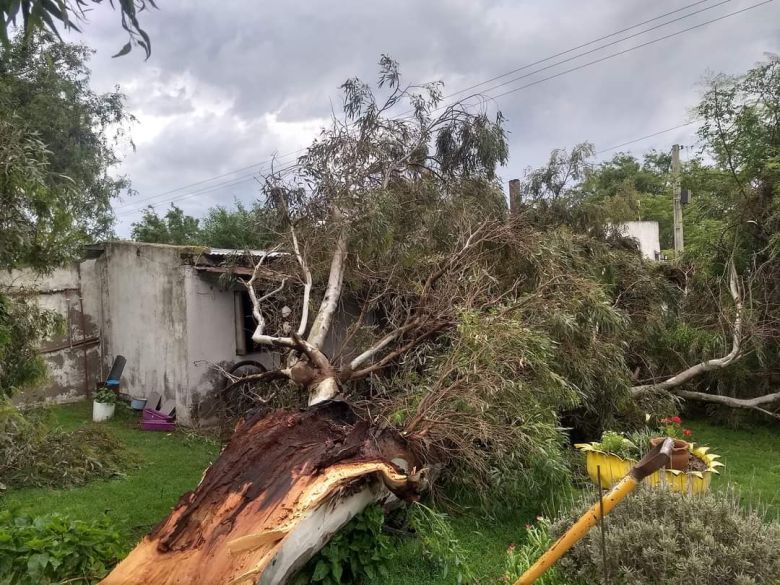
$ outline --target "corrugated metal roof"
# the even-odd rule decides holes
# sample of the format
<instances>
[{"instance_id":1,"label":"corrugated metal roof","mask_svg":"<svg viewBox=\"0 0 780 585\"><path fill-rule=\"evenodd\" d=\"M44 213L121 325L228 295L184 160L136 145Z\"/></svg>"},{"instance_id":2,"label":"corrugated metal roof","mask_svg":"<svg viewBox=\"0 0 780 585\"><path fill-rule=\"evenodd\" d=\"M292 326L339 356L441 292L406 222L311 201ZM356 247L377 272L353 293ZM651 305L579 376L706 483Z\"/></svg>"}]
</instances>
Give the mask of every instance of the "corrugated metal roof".
<instances>
[{"instance_id":1,"label":"corrugated metal roof","mask_svg":"<svg viewBox=\"0 0 780 585\"><path fill-rule=\"evenodd\" d=\"M234 256L245 255L248 253L253 256L261 256L266 253L268 257L276 257L284 255L286 254L282 252L268 252L261 250L245 250L237 249L215 248L208 248L204 253L209 255L220 256Z\"/></svg>"}]
</instances>

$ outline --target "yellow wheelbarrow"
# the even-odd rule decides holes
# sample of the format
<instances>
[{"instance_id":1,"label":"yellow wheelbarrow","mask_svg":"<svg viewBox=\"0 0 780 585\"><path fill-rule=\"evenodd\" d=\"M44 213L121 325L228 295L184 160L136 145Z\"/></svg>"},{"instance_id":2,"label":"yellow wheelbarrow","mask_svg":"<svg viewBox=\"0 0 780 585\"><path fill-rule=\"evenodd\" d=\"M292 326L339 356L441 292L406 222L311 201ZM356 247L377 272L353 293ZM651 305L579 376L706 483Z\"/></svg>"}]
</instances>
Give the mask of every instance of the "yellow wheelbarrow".
<instances>
[{"instance_id":1,"label":"yellow wheelbarrow","mask_svg":"<svg viewBox=\"0 0 780 585\"><path fill-rule=\"evenodd\" d=\"M590 529L594 526L634 489L643 480L662 468L670 464L673 442L672 438L667 438L663 443L653 448L635 465L628 472L599 502L595 504L565 533L516 581L514 585L531 585L546 571L556 563L563 555L586 535Z\"/></svg>"}]
</instances>

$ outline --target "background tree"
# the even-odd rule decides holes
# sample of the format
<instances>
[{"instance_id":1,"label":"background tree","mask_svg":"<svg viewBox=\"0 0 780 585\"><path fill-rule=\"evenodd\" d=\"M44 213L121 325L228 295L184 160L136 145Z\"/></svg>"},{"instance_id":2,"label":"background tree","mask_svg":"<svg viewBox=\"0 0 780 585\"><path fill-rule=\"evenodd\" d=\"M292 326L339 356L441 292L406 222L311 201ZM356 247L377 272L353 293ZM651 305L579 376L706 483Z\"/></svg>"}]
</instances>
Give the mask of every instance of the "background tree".
<instances>
[{"instance_id":1,"label":"background tree","mask_svg":"<svg viewBox=\"0 0 780 585\"><path fill-rule=\"evenodd\" d=\"M135 240L144 242L186 245L199 245L240 250L258 250L273 244L277 236L277 214L266 205L256 201L250 208L237 201L232 208L217 206L210 208L202 220L187 215L173 203L164 216L160 216L151 205L145 209L141 221L132 224L131 237Z\"/></svg>"},{"instance_id":2,"label":"background tree","mask_svg":"<svg viewBox=\"0 0 780 585\"><path fill-rule=\"evenodd\" d=\"M199 220L187 215L179 208L173 203L163 218L159 216L151 205L144 210L142 219L138 222L132 224L132 238L137 241L153 243L184 245L202 244L203 240L199 225Z\"/></svg>"},{"instance_id":3,"label":"background tree","mask_svg":"<svg viewBox=\"0 0 780 585\"><path fill-rule=\"evenodd\" d=\"M14 167L27 166L29 174L26 181L35 181L35 189L19 187L20 176L6 173L7 180L16 182L17 188L10 186L2 191L4 213L9 214L9 221L3 225L4 238L17 243L0 251L0 265L6 268L23 265L46 269L76 254L84 244L106 237L111 233L113 214L110 201L129 185L125 179L112 177L109 169L119 161L115 149L119 141L123 140L132 117L124 110L124 96L117 91L105 94L96 94L89 88L88 49L83 46L57 43L39 34L25 44L18 40L0 49L0 122L6 128L1 139L9 145L3 156L4 163ZM17 143L13 154L10 149L12 141ZM19 146L20 136L24 138L24 146Z\"/></svg>"},{"instance_id":4,"label":"background tree","mask_svg":"<svg viewBox=\"0 0 780 585\"><path fill-rule=\"evenodd\" d=\"M55 43L43 36L33 36L26 45L20 39L0 47L0 269L7 270L26 267L45 272L81 255L83 245L110 235L113 216L109 202L126 184L125 180L112 178L108 169L118 161L114 149L116 139L121 139L129 116L125 113L123 98L118 92L99 95L89 89L89 74L86 63L89 52L85 47ZM0 289L0 393L6 397L40 380L46 371L35 348L58 326L55 317L18 294Z\"/></svg>"}]
</instances>

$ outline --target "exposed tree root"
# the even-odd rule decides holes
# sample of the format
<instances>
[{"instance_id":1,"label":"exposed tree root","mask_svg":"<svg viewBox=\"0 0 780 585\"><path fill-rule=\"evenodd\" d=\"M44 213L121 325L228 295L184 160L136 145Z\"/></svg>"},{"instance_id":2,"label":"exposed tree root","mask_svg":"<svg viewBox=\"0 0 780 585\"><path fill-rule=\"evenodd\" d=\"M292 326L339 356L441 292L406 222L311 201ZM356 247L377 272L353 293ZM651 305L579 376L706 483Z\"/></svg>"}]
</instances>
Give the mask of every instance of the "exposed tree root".
<instances>
[{"instance_id":1,"label":"exposed tree root","mask_svg":"<svg viewBox=\"0 0 780 585\"><path fill-rule=\"evenodd\" d=\"M391 497L414 498L422 486L421 474L414 472L414 461L403 438L392 430L374 431L343 402L325 402L302 412L278 411L240 425L229 445L205 474L196 490L184 495L170 514L101 582L107 585L120 584L276 584L283 583L324 545L333 533L371 502Z\"/></svg>"}]
</instances>

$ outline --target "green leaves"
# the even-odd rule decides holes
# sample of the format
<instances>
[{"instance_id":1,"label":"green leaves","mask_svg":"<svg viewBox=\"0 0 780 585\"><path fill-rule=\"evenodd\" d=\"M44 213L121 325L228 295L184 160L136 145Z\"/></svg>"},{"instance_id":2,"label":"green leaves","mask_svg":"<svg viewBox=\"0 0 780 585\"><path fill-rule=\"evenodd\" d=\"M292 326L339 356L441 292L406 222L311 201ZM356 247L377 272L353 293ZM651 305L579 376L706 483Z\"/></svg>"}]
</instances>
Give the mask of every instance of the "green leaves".
<instances>
[{"instance_id":1,"label":"green leaves","mask_svg":"<svg viewBox=\"0 0 780 585\"><path fill-rule=\"evenodd\" d=\"M110 236L113 219L109 201L129 185L125 179L109 176L108 169L119 161L114 151L129 120L124 111L124 97L117 92L97 95L89 89L89 73L86 66L89 50L84 47L53 42L50 35L37 34L25 42L18 38L8 46L0 46L0 61L4 64L0 73L0 269L28 267L44 272L79 255L84 245Z\"/></svg>"},{"instance_id":2,"label":"green leaves","mask_svg":"<svg viewBox=\"0 0 780 585\"><path fill-rule=\"evenodd\" d=\"M391 556L388 537L383 533L384 515L382 508L376 504L367 508L337 533L323 549L308 563L295 580L296 585L315 583L326 585L344 585L366 583L374 583L378 577L388 575L387 565Z\"/></svg>"},{"instance_id":3,"label":"green leaves","mask_svg":"<svg viewBox=\"0 0 780 585\"><path fill-rule=\"evenodd\" d=\"M51 428L45 412L29 411L23 414L14 405L0 401L0 475L10 488L27 486L60 488L81 485L93 479L121 476L128 468L135 465L135 459L114 436L94 426L67 432L57 428Z\"/></svg>"},{"instance_id":4,"label":"green leaves","mask_svg":"<svg viewBox=\"0 0 780 585\"><path fill-rule=\"evenodd\" d=\"M69 580L74 583L88 583L103 576L123 554L120 535L108 518L103 517L91 522L75 521L58 514L30 518L26 516L16 514L9 510L2 510L0 514L0 582L16 585L47 585Z\"/></svg>"},{"instance_id":5,"label":"green leaves","mask_svg":"<svg viewBox=\"0 0 780 585\"><path fill-rule=\"evenodd\" d=\"M83 20L89 8L89 4L101 4L103 0L0 0L0 44L9 45L8 27L16 24L20 16L24 40L28 40L39 31L48 31L60 39L58 23L68 30L80 31L75 22ZM157 8L155 0L120 0L117 2L120 12L121 26L128 34L129 40L114 57L122 56L130 52L134 43L140 46L148 59L151 53L151 43L148 34L141 28L137 14L148 7ZM114 8L114 1L109 3Z\"/></svg>"},{"instance_id":6,"label":"green leaves","mask_svg":"<svg viewBox=\"0 0 780 585\"><path fill-rule=\"evenodd\" d=\"M128 41L122 48L121 50L112 56L114 58L122 56L128 54L131 50L132 47L131 42Z\"/></svg>"}]
</instances>

